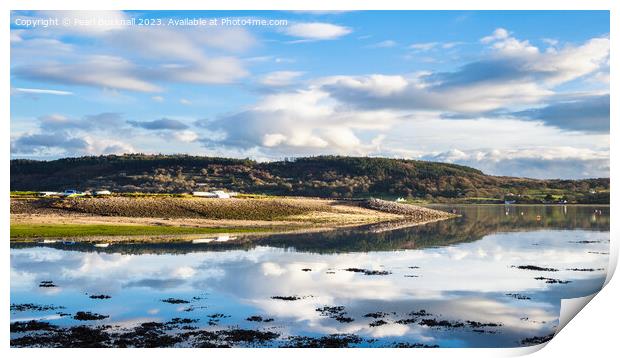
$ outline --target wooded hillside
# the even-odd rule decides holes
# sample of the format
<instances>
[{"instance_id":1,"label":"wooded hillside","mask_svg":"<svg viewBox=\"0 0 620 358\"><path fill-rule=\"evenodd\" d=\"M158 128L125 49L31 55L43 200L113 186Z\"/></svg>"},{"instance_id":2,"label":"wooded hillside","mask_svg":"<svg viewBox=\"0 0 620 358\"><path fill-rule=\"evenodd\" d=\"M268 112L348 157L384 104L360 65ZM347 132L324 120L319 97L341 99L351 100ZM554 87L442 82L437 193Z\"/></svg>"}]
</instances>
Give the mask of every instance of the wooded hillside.
<instances>
[{"instance_id":1,"label":"wooded hillside","mask_svg":"<svg viewBox=\"0 0 620 358\"><path fill-rule=\"evenodd\" d=\"M180 193L201 190L223 189L245 193L326 197L336 198L377 197L392 198L399 197L432 201L468 200L472 201L513 200L520 202L533 202L566 200L579 203L609 203L609 178L578 180L539 180L522 178L490 176L470 167L451 164L422 161L380 158L327 156L300 158L295 160L261 163L250 160L182 155L155 155L132 154L119 156L114 155L93 157L67 158L51 161L11 160L11 191L60 191L68 188L82 190L108 189L114 192Z\"/></svg>"}]
</instances>

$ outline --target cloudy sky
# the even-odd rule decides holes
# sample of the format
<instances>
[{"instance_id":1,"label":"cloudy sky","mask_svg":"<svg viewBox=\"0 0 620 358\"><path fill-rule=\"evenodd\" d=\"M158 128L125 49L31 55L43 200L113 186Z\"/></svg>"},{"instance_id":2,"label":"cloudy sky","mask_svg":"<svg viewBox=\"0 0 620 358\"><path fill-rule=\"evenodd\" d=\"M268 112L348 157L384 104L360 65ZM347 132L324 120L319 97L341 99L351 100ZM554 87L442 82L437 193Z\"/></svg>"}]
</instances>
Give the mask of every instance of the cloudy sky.
<instances>
[{"instance_id":1,"label":"cloudy sky","mask_svg":"<svg viewBox=\"0 0 620 358\"><path fill-rule=\"evenodd\" d=\"M431 12L200 12L12 12L11 37L11 154L13 158L55 159L60 157L134 152L155 153L184 153L277 160L287 157L328 154L394 157L458 163L475 167L489 174L546 178L609 177L609 13L605 11L545 12L463 12L453 11ZM223 25L221 19L286 20L286 25ZM184 26L175 21L189 18L218 19L217 26ZM34 27L25 24L56 18L60 24ZM157 26L138 26L146 21Z\"/></svg>"}]
</instances>

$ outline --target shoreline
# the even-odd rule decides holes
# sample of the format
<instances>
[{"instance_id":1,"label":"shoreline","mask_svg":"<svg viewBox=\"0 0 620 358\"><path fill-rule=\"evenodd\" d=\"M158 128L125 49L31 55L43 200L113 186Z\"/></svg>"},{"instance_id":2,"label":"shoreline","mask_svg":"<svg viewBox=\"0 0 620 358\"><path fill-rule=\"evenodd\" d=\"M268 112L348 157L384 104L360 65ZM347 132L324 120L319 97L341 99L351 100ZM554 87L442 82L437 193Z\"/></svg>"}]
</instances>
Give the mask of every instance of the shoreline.
<instances>
[{"instance_id":1,"label":"shoreline","mask_svg":"<svg viewBox=\"0 0 620 358\"><path fill-rule=\"evenodd\" d=\"M583 203L569 203L565 204L551 203L544 203L528 204L524 203L518 204L489 203L425 203L423 204L410 204L423 207L442 206L451 206L449 205L458 206L510 206L508 207L515 206L567 206L571 207L588 206L606 207L610 207L610 204Z\"/></svg>"},{"instance_id":2,"label":"shoreline","mask_svg":"<svg viewBox=\"0 0 620 358\"><path fill-rule=\"evenodd\" d=\"M175 198L158 199L132 198L108 198L102 199L84 198L29 200L11 200L11 242L36 242L52 239L81 242L105 242L186 241L198 238L216 238L223 235L238 236L257 236L319 232L334 230L342 228L382 226L387 230L391 227L415 226L458 216L442 211L409 204L401 204L374 199L354 202L338 200L280 197L265 199L219 199ZM107 210L113 215L100 215ZM253 217L246 219L244 215Z\"/></svg>"}]
</instances>

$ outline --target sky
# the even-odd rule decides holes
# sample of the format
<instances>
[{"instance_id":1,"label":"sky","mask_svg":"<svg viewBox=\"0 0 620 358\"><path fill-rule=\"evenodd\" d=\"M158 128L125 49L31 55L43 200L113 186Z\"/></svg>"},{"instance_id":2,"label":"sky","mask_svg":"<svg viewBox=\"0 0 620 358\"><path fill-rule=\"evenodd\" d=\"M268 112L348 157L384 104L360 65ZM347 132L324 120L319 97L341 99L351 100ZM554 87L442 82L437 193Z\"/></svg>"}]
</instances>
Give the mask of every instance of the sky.
<instances>
[{"instance_id":1,"label":"sky","mask_svg":"<svg viewBox=\"0 0 620 358\"><path fill-rule=\"evenodd\" d=\"M250 158L261 161L327 154L415 159L455 163L475 167L488 174L540 178L577 178L609 177L610 130L609 89L609 11L369 11L335 12L236 11L15 11L11 20L11 157L49 160L61 157L141 152ZM204 23L183 24L187 20L203 19Z\"/></svg>"}]
</instances>

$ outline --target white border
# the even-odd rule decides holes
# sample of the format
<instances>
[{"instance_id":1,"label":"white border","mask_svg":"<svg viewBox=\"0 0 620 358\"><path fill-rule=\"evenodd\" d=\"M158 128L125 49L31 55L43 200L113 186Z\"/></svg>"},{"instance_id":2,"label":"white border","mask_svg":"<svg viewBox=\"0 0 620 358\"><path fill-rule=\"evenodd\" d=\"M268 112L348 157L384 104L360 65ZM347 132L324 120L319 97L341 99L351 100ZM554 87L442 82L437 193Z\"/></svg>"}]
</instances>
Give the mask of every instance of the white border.
<instances>
[{"instance_id":1,"label":"white border","mask_svg":"<svg viewBox=\"0 0 620 358\"><path fill-rule=\"evenodd\" d=\"M519 1L509 0L494 1L482 0L439 0L418 2L391 0L342 0L337 2L326 0L300 1L256 0L201 1L193 0L154 0L108 1L48 0L44 2L33 0L7 0L0 4L3 10L1 17L4 30L0 35L3 48L0 67L2 90L2 132L5 137L0 143L4 154L2 184L5 188L9 187L9 162L10 146L8 138L10 131L10 111L9 107L10 81L9 35L10 9L20 10L37 9L82 9L96 10L111 9L132 10L183 9L226 10L370 10L374 9L389 10L415 9L422 10L573 10L611 10L611 33L617 34L620 21L617 16L618 2L611 0L523 0ZM595 296L589 305L544 348L536 355L541 357L570 356L586 355L591 356L610 356L610 352L616 351L617 328L612 320L618 317L618 304L620 300L620 287L617 281L609 281L617 263L618 245L618 225L612 218L611 225L611 242L610 269L607 279L608 284L601 294ZM542 346L531 348L503 349L459 349L415 350L399 349L379 350L375 349L319 350L284 349L260 349L254 350L238 349L209 351L194 349L179 350L183 355L201 357L207 354L215 354L219 357L243 355L279 357L294 355L304 357L318 354L368 356L385 353L396 356L419 354L434 356L510 356L527 354L539 350ZM1 327L4 355L18 356L57 355L76 357L86 354L103 357L111 354L125 356L137 354L161 355L173 352L167 350L121 349L90 350L70 349L9 349L9 305L10 275L8 242L9 232L9 200L4 200L0 206L6 243L2 247L4 259L2 289L3 304L5 308L1 310L4 323ZM617 151L613 144L618 136L617 109L618 97L615 93L617 79L612 70L611 93L611 177L618 178ZM611 198L611 216L615 218L619 194L612 189ZM615 37L611 36L612 68L617 68L616 44Z\"/></svg>"}]
</instances>

